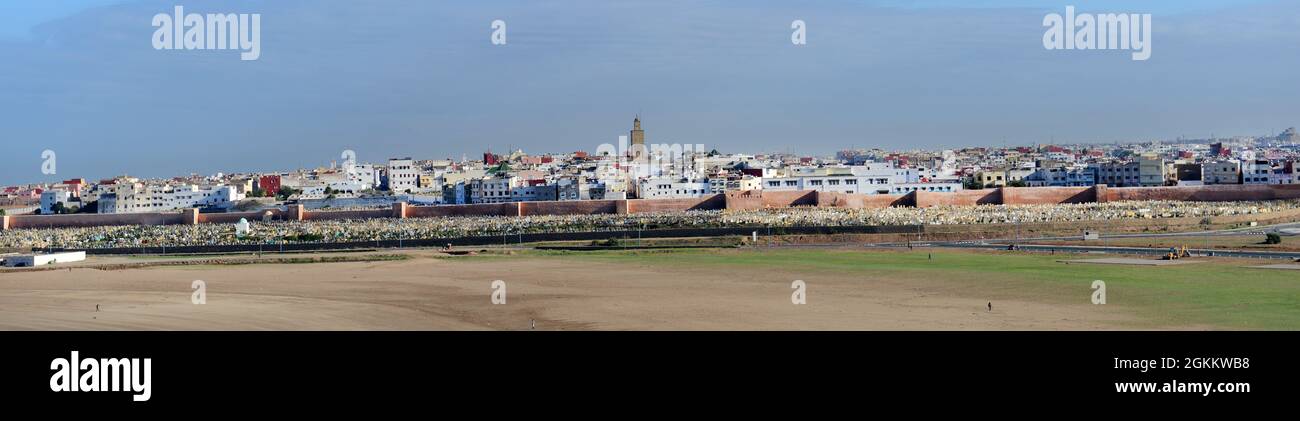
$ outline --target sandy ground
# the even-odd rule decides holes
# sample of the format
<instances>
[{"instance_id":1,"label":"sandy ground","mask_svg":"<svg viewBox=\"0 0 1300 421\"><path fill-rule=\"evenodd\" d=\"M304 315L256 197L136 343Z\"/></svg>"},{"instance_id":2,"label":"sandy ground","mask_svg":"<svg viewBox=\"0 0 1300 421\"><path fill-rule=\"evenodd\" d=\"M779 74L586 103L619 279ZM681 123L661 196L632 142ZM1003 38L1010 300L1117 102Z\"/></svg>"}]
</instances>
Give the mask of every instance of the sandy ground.
<instances>
[{"instance_id":1,"label":"sandy ground","mask_svg":"<svg viewBox=\"0 0 1300 421\"><path fill-rule=\"evenodd\" d=\"M741 276L728 269L625 265L555 257L494 256L435 258L427 250L403 261L136 268L110 271L86 268L30 272L0 272L0 330L529 330L534 322L536 330L1085 330L1130 328L1135 318L1117 309L1086 305L1065 305L1001 299L987 312L985 297L963 296L941 281L892 280L873 277L870 273L817 275L775 272ZM807 305L791 304L791 282L799 278L808 284ZM506 281L507 304L492 305L492 280ZM194 279L206 282L207 304L190 303Z\"/></svg>"}]
</instances>

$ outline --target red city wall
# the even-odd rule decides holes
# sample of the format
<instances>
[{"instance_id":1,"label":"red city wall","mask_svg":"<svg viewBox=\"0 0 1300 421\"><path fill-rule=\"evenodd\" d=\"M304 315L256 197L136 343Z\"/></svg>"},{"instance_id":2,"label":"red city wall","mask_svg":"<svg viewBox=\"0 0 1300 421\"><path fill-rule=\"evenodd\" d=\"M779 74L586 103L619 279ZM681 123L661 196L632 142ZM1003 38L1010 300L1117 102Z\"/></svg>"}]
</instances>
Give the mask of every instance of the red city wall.
<instances>
[{"instance_id":1,"label":"red city wall","mask_svg":"<svg viewBox=\"0 0 1300 421\"><path fill-rule=\"evenodd\" d=\"M618 200L585 200L581 201L552 201L530 202L521 202L520 214L525 216L530 215L562 215L585 214L614 214L619 212Z\"/></svg>"},{"instance_id":2,"label":"red city wall","mask_svg":"<svg viewBox=\"0 0 1300 421\"><path fill-rule=\"evenodd\" d=\"M918 207L949 206L967 206L981 204L1002 204L1003 189L988 189L986 190L964 190L956 192L945 193L922 191L913 192L913 206Z\"/></svg>"},{"instance_id":3,"label":"red city wall","mask_svg":"<svg viewBox=\"0 0 1300 421\"><path fill-rule=\"evenodd\" d=\"M723 199L726 209L739 210L750 210L757 209L802 206L819 206L819 193L815 191L770 191L754 190L750 191L729 192L724 195Z\"/></svg>"},{"instance_id":4,"label":"red city wall","mask_svg":"<svg viewBox=\"0 0 1300 421\"><path fill-rule=\"evenodd\" d=\"M860 194L825 192L817 192L816 197L817 201L816 206L821 207L862 208L875 209L892 207L913 206L913 196L909 195Z\"/></svg>"},{"instance_id":5,"label":"red city wall","mask_svg":"<svg viewBox=\"0 0 1300 421\"><path fill-rule=\"evenodd\" d=\"M1300 185L1213 185L1209 186L1107 188L1107 201L1136 200L1218 201L1247 201L1293 199L1300 198Z\"/></svg>"},{"instance_id":6,"label":"red city wall","mask_svg":"<svg viewBox=\"0 0 1300 421\"><path fill-rule=\"evenodd\" d=\"M760 209L763 207L761 193L763 192L754 190L756 191L736 191L725 193L725 208L731 210L745 210Z\"/></svg>"},{"instance_id":7,"label":"red city wall","mask_svg":"<svg viewBox=\"0 0 1300 421\"><path fill-rule=\"evenodd\" d=\"M783 207L806 206L816 206L819 192L815 191L774 191L772 192L762 192L760 195L763 207Z\"/></svg>"},{"instance_id":8,"label":"red city wall","mask_svg":"<svg viewBox=\"0 0 1300 421\"><path fill-rule=\"evenodd\" d=\"M1250 201L1300 199L1300 185L1217 185L1188 187L1148 187L1114 188L1105 186L1087 187L1062 187L1004 188L947 193L917 192L901 195L822 193L814 191L756 191L736 192L689 199L652 199L538 202L429 206L405 206L399 203L391 209L344 211L305 211L301 205L290 206L288 211L271 210L277 220L325 220L400 217L499 216L585 214L617 214L719 209L746 210L776 207L809 206L852 208L880 208L906 206L956 206L986 204L1042 204L1150 200L1209 201ZM126 225L157 225L237 222L241 217L260 222L264 211L204 214L190 209L181 212L124 214L27 215L9 215L0 220L0 229Z\"/></svg>"},{"instance_id":9,"label":"red city wall","mask_svg":"<svg viewBox=\"0 0 1300 421\"><path fill-rule=\"evenodd\" d=\"M520 210L519 203L497 203L493 204L474 204L431 206L412 206L407 208L407 218L432 217L469 216L520 216Z\"/></svg>"},{"instance_id":10,"label":"red city wall","mask_svg":"<svg viewBox=\"0 0 1300 421\"><path fill-rule=\"evenodd\" d=\"M384 218L393 217L393 211L389 209L373 209L371 210L357 210L335 211L305 211L303 220L327 220Z\"/></svg>"},{"instance_id":11,"label":"red city wall","mask_svg":"<svg viewBox=\"0 0 1300 421\"><path fill-rule=\"evenodd\" d=\"M10 219L10 229L27 228L66 227L84 227L122 225L168 225L181 224L185 222L183 214L176 211L176 213L148 213L126 214L83 214L61 215L13 215Z\"/></svg>"},{"instance_id":12,"label":"red city wall","mask_svg":"<svg viewBox=\"0 0 1300 421\"><path fill-rule=\"evenodd\" d=\"M1001 189L1001 203L1009 205L1044 204L1077 203L1087 203L1096 201L1096 189L1092 187L1006 187Z\"/></svg>"},{"instance_id":13,"label":"red city wall","mask_svg":"<svg viewBox=\"0 0 1300 421\"><path fill-rule=\"evenodd\" d=\"M718 194L699 198L677 199L635 199L627 200L627 210L628 214L655 212L667 212L693 210L709 210L726 209L727 203L725 195Z\"/></svg>"},{"instance_id":14,"label":"red city wall","mask_svg":"<svg viewBox=\"0 0 1300 421\"><path fill-rule=\"evenodd\" d=\"M260 222L265 211L254 211L250 212L216 213L198 214L198 223L236 223L241 219L246 219L250 222ZM281 219L283 212L276 209L270 211L274 219Z\"/></svg>"}]
</instances>

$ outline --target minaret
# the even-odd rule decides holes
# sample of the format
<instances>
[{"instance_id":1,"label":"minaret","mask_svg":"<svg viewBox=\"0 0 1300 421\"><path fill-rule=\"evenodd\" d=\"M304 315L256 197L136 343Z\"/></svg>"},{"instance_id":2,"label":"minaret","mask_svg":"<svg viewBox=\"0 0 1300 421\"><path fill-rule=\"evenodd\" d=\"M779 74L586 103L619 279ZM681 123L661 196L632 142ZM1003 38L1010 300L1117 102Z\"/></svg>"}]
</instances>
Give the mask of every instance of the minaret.
<instances>
[{"instance_id":1,"label":"minaret","mask_svg":"<svg viewBox=\"0 0 1300 421\"><path fill-rule=\"evenodd\" d=\"M644 132L641 127L639 116L638 114L634 119L633 128L630 133L630 142L629 149L633 158L638 159L646 154Z\"/></svg>"},{"instance_id":2,"label":"minaret","mask_svg":"<svg viewBox=\"0 0 1300 421\"><path fill-rule=\"evenodd\" d=\"M631 145L645 145L644 130L642 130L639 115L634 118L633 127L630 133L630 139Z\"/></svg>"}]
</instances>

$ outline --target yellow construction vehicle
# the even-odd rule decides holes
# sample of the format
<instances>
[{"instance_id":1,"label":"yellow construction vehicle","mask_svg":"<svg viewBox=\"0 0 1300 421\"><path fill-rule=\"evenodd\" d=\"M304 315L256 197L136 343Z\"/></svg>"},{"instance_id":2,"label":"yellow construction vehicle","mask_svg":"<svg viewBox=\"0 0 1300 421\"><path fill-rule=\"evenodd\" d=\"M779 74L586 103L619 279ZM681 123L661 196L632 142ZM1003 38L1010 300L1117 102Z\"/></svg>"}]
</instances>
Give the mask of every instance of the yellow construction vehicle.
<instances>
[{"instance_id":1,"label":"yellow construction vehicle","mask_svg":"<svg viewBox=\"0 0 1300 421\"><path fill-rule=\"evenodd\" d=\"M1167 253L1163 258L1163 260L1177 260L1183 258L1190 257L1192 256L1185 245L1180 248L1176 247L1171 247Z\"/></svg>"}]
</instances>

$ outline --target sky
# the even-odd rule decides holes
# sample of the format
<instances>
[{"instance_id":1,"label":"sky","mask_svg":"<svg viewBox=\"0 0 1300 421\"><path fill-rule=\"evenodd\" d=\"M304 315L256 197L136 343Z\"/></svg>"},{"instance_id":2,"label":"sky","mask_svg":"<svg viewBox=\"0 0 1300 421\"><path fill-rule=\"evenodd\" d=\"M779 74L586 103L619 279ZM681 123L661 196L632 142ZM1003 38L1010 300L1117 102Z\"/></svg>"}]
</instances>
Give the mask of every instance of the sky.
<instances>
[{"instance_id":1,"label":"sky","mask_svg":"<svg viewBox=\"0 0 1300 421\"><path fill-rule=\"evenodd\" d=\"M850 0L557 0L551 1L255 0L0 0L0 185L131 175L142 177L286 170L327 165L349 149L363 162L384 162L388 157L453 158L519 149L533 153L591 151L628 133L633 115L641 115L649 143L697 144L727 152L823 155L847 148L904 149L1126 141L1273 134L1300 123L1300 2L1284 0L1086 1ZM262 17L260 59L242 62L237 52L154 50L152 18L179 4L196 13L259 13ZM1064 12L1066 4L1090 13L1152 13L1152 58L1135 62L1128 51L1048 51L1042 46L1044 15ZM792 20L807 22L807 45L791 45ZM507 45L492 45L492 20L506 21ZM56 174L42 174L44 150L56 152Z\"/></svg>"}]
</instances>

